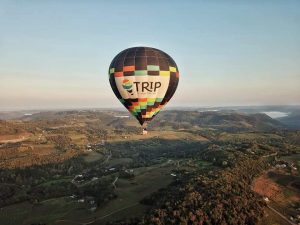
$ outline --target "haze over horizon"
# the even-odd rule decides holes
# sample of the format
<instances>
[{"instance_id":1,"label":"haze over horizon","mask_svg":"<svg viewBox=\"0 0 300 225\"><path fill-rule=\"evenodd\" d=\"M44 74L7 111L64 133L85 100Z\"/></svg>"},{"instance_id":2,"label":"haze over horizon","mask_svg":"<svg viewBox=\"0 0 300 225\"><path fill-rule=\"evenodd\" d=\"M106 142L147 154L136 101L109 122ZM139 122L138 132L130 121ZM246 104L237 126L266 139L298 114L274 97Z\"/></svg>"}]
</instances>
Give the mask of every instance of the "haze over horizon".
<instances>
[{"instance_id":1,"label":"haze over horizon","mask_svg":"<svg viewBox=\"0 0 300 225\"><path fill-rule=\"evenodd\" d=\"M173 2L155 0L150 2L129 1L85 2L75 1L71 3L67 1L0 1L0 24L1 28L0 39L0 109L77 108L96 108L122 107L110 88L107 72L110 63L114 56L125 48L136 46L148 46L160 49L172 56L178 65L181 75L178 88L168 107L189 106L282 105L300 105L300 1L294 1L216 1L171 1Z\"/></svg>"}]
</instances>

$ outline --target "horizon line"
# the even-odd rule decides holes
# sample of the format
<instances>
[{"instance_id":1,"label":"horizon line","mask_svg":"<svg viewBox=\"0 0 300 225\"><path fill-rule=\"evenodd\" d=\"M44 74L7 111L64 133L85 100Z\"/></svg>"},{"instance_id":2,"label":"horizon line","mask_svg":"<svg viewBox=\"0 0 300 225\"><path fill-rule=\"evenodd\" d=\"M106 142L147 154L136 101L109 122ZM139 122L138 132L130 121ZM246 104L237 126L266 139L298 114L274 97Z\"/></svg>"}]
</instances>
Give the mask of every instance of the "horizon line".
<instances>
[{"instance_id":1,"label":"horizon line","mask_svg":"<svg viewBox=\"0 0 300 225\"><path fill-rule=\"evenodd\" d=\"M114 110L127 111L126 109L121 106L107 107L96 107L84 106L81 106L77 107L39 107L22 107L10 108L12 107L5 108L1 108L0 106L0 112L7 112L26 111L60 111L81 110ZM300 107L300 104L270 104L259 104L255 105L225 105L203 106L174 106L170 106L162 109L165 110L173 110L177 108L197 109L198 108L212 108L210 109L217 108L242 108L263 107Z\"/></svg>"}]
</instances>

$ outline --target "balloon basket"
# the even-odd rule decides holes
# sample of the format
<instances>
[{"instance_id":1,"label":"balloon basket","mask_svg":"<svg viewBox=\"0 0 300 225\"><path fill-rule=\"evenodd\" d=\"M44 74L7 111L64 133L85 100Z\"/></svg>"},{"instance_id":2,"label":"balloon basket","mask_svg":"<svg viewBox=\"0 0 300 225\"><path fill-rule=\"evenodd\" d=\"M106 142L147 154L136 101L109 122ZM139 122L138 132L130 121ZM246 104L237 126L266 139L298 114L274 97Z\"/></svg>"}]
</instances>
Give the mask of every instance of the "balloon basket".
<instances>
[{"instance_id":1,"label":"balloon basket","mask_svg":"<svg viewBox=\"0 0 300 225\"><path fill-rule=\"evenodd\" d=\"M142 127L142 135L147 135L148 133L147 128L146 127Z\"/></svg>"}]
</instances>

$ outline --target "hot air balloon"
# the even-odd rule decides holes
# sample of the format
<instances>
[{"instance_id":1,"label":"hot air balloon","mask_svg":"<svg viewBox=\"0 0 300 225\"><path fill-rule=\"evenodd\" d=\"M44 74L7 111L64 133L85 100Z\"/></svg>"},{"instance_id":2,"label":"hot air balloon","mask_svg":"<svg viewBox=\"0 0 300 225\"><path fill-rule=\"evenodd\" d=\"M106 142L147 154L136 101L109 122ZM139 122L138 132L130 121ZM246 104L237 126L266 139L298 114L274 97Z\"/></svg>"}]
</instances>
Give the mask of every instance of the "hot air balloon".
<instances>
[{"instance_id":1,"label":"hot air balloon","mask_svg":"<svg viewBox=\"0 0 300 225\"><path fill-rule=\"evenodd\" d=\"M116 96L120 101L139 122L144 129L146 129L145 123L154 118L157 114L168 102L172 97L176 90L179 79L179 70L174 60L169 55L162 51L154 48L146 47L132 47L124 50L117 55L112 61L109 67L109 78L110 84Z\"/></svg>"}]
</instances>

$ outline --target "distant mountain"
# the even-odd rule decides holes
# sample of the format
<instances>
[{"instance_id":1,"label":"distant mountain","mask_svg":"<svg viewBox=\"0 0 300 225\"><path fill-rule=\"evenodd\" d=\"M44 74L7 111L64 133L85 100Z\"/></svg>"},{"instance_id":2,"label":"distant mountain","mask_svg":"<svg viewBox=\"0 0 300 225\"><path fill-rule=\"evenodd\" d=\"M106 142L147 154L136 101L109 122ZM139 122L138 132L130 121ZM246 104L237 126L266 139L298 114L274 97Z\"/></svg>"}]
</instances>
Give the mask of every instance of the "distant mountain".
<instances>
[{"instance_id":1,"label":"distant mountain","mask_svg":"<svg viewBox=\"0 0 300 225\"><path fill-rule=\"evenodd\" d=\"M284 127L283 124L278 121L273 119L265 114L260 113L250 114L240 113L233 111L207 111L203 112L193 111L165 111L160 114L151 122L151 126L169 126L181 128L191 128L192 126L207 127L216 128L226 130L250 130L257 131L266 130L270 130Z\"/></svg>"},{"instance_id":2,"label":"distant mountain","mask_svg":"<svg viewBox=\"0 0 300 225\"><path fill-rule=\"evenodd\" d=\"M300 113L294 113L290 115L285 117L277 118L277 120L281 122L281 123L285 125L289 128L294 129L300 129Z\"/></svg>"},{"instance_id":3,"label":"distant mountain","mask_svg":"<svg viewBox=\"0 0 300 225\"><path fill-rule=\"evenodd\" d=\"M285 123L289 127L297 127L295 121L299 121L300 114L293 114L294 116L283 117L276 120L263 113L243 112L228 109L219 111L215 109L211 111L207 110L186 110L168 110L160 112L149 124L150 129L159 129L168 127L176 129L190 129L194 127L200 127L213 128L225 131L266 131L281 128L286 128ZM73 124L78 124L87 122L90 124L112 127L118 129L133 127L138 127L138 123L136 121L129 113L124 111L80 110L69 110L67 111L47 111L23 114L19 118L20 120L25 121L29 124L32 122L39 122L42 127L47 127L49 122L50 124L55 127L63 126L70 123ZM122 116L129 116L129 118L125 117L119 117Z\"/></svg>"}]
</instances>

